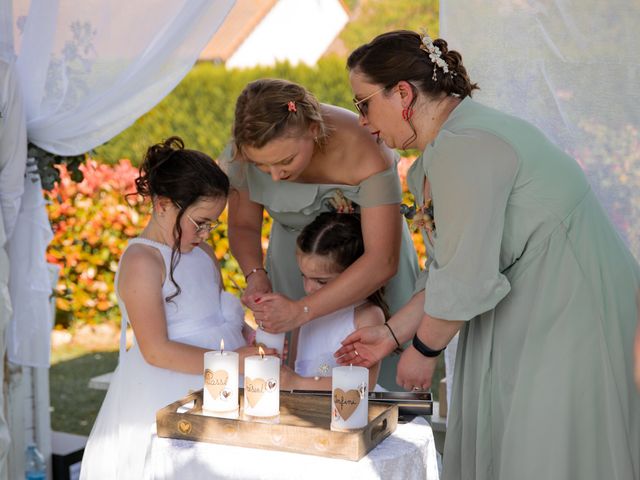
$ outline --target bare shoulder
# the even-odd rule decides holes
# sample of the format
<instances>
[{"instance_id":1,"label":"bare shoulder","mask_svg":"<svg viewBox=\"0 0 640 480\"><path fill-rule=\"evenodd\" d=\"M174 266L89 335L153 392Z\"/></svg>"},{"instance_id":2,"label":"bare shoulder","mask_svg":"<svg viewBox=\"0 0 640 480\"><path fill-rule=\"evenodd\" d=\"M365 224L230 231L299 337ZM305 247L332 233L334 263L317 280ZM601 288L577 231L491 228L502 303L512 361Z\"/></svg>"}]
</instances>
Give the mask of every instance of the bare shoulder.
<instances>
[{"instance_id":1,"label":"bare shoulder","mask_svg":"<svg viewBox=\"0 0 640 480\"><path fill-rule=\"evenodd\" d=\"M323 105L323 114L332 131L329 143L329 147L335 152L334 158L339 162L343 171L349 172L352 176L350 183L357 184L369 177L388 169L393 165L395 153L382 142L378 143L377 137L371 134L366 128L362 127L356 114L343 108L330 105Z\"/></svg>"},{"instance_id":2,"label":"bare shoulder","mask_svg":"<svg viewBox=\"0 0 640 480\"><path fill-rule=\"evenodd\" d=\"M142 285L145 284L152 286L162 285L166 274L165 271L164 261L161 254L156 248L147 245L135 244L127 248L122 258L119 266L118 283L118 288L120 292L130 291L129 284L134 283Z\"/></svg>"},{"instance_id":3,"label":"bare shoulder","mask_svg":"<svg viewBox=\"0 0 640 480\"><path fill-rule=\"evenodd\" d=\"M356 308L354 313L355 317L355 323L357 328L380 325L384 324L385 320L383 310L378 306L368 301Z\"/></svg>"}]
</instances>

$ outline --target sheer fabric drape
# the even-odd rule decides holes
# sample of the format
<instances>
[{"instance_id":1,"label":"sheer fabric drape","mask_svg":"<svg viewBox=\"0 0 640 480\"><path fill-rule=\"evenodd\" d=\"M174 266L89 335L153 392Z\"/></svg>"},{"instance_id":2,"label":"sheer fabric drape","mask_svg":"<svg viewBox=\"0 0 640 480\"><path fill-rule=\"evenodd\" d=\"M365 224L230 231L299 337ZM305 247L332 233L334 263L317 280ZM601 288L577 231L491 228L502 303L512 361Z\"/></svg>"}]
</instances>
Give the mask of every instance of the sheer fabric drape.
<instances>
[{"instance_id":1,"label":"sheer fabric drape","mask_svg":"<svg viewBox=\"0 0 640 480\"><path fill-rule=\"evenodd\" d=\"M0 58L9 59L15 67L26 112L26 127L29 141L53 153L68 155L83 153L105 142L127 127L169 93L190 69L202 49L223 21L233 4L233 0L82 0L0 0ZM51 291L45 260L45 251L51 235L39 184L25 179L26 192L12 204L20 213L14 214L5 206L10 203L2 196L5 231L12 231L7 248L11 261L10 292L13 314L8 339L8 355L11 362L33 366L49 366L49 337L51 322L47 300ZM26 161L26 148L21 147L23 152L10 162L1 162L0 177L21 177L13 186L15 190L23 188L22 179ZM13 223L7 227L7 217Z\"/></svg>"},{"instance_id":2,"label":"sheer fabric drape","mask_svg":"<svg viewBox=\"0 0 640 480\"><path fill-rule=\"evenodd\" d=\"M449 42L449 48L460 51L471 77L482 89L473 97L486 104L528 120L540 128L580 162L611 218L630 247L636 258L640 260L640 95L638 87L640 75L640 32L637 27L640 21L640 3L635 0L612 0L605 2L594 0L448 0L440 4L440 35Z\"/></svg>"}]
</instances>

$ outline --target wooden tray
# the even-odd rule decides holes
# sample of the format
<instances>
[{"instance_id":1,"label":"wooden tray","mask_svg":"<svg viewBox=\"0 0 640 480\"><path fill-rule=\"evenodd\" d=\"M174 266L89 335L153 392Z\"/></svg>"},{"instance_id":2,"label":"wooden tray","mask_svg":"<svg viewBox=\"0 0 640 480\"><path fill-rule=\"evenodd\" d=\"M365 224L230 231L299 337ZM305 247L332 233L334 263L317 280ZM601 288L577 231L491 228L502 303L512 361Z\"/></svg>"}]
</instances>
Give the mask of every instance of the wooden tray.
<instances>
[{"instance_id":1,"label":"wooden tray","mask_svg":"<svg viewBox=\"0 0 640 480\"><path fill-rule=\"evenodd\" d=\"M202 415L202 390L199 390L165 407L156 413L158 437L182 439L256 448L294 452L357 461L363 457L396 429L398 420L398 406L369 401L369 423L363 428L347 432L330 431L330 420L331 398L327 396L294 395L284 392L280 393L280 414L278 422L258 422L243 418L241 411L239 419L228 419ZM194 406L186 411L180 412L189 403L194 401ZM239 389L240 405L243 405L243 389Z\"/></svg>"}]
</instances>

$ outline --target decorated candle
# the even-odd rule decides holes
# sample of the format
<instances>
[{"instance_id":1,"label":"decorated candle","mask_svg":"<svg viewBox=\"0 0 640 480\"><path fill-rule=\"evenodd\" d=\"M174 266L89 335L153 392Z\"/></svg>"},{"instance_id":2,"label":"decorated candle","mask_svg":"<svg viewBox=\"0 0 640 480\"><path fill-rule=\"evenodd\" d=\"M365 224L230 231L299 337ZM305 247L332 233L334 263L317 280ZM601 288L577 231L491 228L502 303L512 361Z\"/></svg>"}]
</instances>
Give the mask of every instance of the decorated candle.
<instances>
[{"instance_id":1,"label":"decorated candle","mask_svg":"<svg viewBox=\"0 0 640 480\"><path fill-rule=\"evenodd\" d=\"M210 351L205 353L204 358L204 378L203 401L203 410L210 412L232 412L238 409L238 383L239 355L235 351L224 351L224 340L221 341L220 351Z\"/></svg>"},{"instance_id":2,"label":"decorated candle","mask_svg":"<svg viewBox=\"0 0 640 480\"><path fill-rule=\"evenodd\" d=\"M283 353L285 338L285 333L274 334L267 332L260 328L256 332L255 343L259 346L261 345L266 348L272 348L277 350L279 355L282 357Z\"/></svg>"},{"instance_id":3,"label":"decorated candle","mask_svg":"<svg viewBox=\"0 0 640 480\"><path fill-rule=\"evenodd\" d=\"M252 356L245 358L244 373L244 414L257 417L271 417L279 415L279 395L280 391L279 386L280 362L279 358L272 356L265 356L261 346L259 347L260 355Z\"/></svg>"},{"instance_id":4,"label":"decorated candle","mask_svg":"<svg viewBox=\"0 0 640 480\"><path fill-rule=\"evenodd\" d=\"M369 373L367 368L350 366L333 367L332 375L331 430L346 430L362 428L366 426L368 422L368 381Z\"/></svg>"}]
</instances>

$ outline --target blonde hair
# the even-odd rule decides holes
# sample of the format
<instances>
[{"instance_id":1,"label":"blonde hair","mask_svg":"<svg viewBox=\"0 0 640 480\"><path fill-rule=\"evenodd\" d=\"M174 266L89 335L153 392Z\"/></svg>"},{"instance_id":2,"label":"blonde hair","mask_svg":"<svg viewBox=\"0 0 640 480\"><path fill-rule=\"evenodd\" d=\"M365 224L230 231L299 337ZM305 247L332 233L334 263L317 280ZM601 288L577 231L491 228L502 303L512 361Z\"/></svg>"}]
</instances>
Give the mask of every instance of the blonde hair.
<instances>
[{"instance_id":1,"label":"blonde hair","mask_svg":"<svg viewBox=\"0 0 640 480\"><path fill-rule=\"evenodd\" d=\"M241 153L243 147L261 148L274 139L284 136L290 137L303 134L314 124L318 126L318 134L314 140L320 146L325 146L330 132L322 116L319 103L315 96L299 84L280 79L259 79L248 84L243 90L236 101L235 116L233 127L233 139L235 150Z\"/></svg>"}]
</instances>

